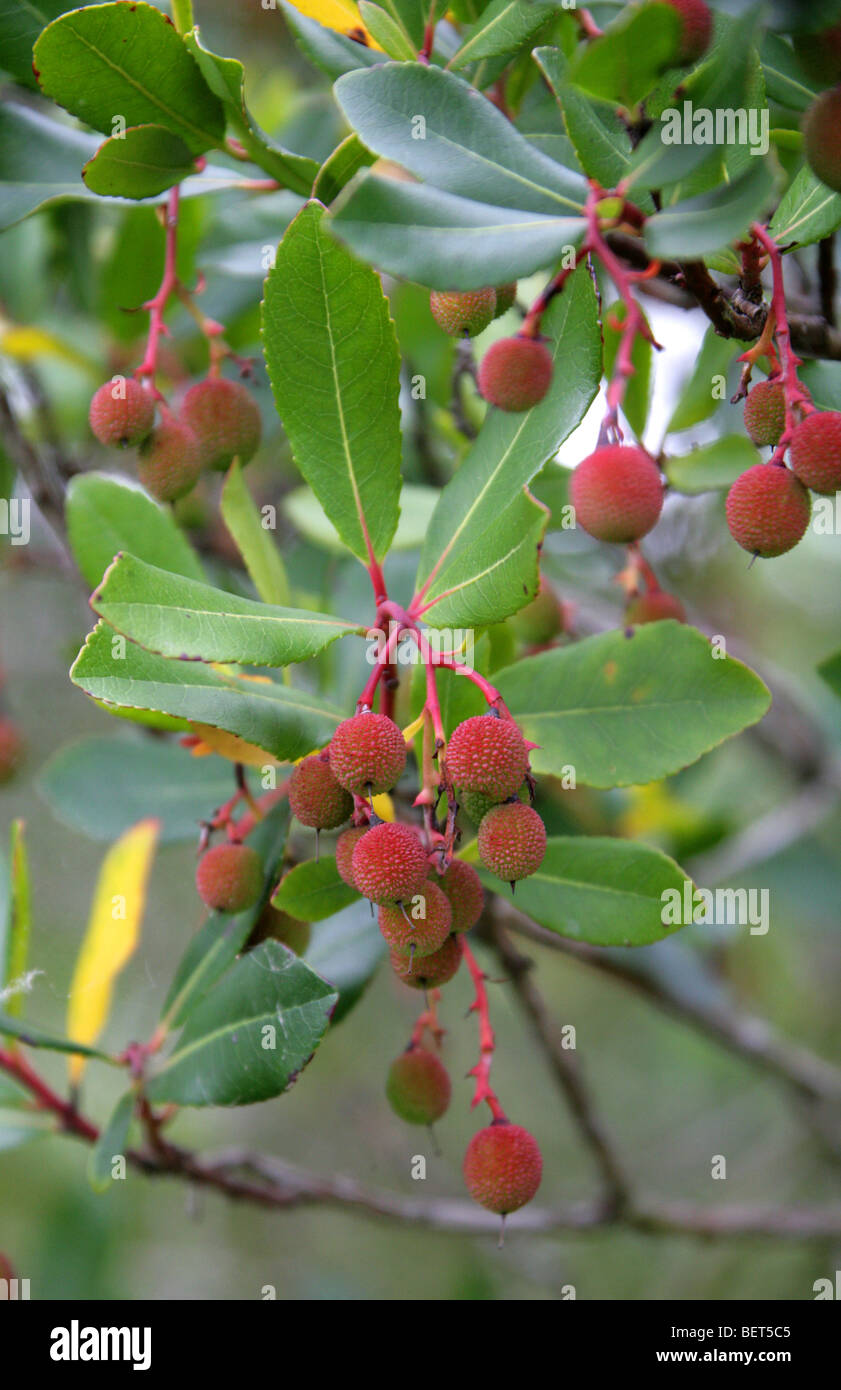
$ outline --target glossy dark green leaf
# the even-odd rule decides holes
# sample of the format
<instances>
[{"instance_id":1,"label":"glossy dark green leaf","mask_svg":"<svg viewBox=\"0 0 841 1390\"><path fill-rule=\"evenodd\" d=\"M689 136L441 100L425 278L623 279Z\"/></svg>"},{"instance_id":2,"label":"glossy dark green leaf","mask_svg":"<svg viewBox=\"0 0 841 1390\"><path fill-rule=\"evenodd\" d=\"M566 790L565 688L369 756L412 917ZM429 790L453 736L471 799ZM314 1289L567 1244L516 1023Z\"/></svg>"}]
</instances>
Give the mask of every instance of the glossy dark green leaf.
<instances>
[{"instance_id":1,"label":"glossy dark green leaf","mask_svg":"<svg viewBox=\"0 0 841 1390\"><path fill-rule=\"evenodd\" d=\"M758 157L751 168L739 181L669 206L647 219L643 236L650 255L656 258L698 258L744 237L752 221L763 221L774 190L774 179L768 164ZM835 195L839 210L841 199Z\"/></svg>"},{"instance_id":2,"label":"glossy dark green leaf","mask_svg":"<svg viewBox=\"0 0 841 1390\"><path fill-rule=\"evenodd\" d=\"M683 23L674 9L664 4L650 4L642 7L624 7L615 21L610 24L602 37L589 42L581 48L570 66L570 81L595 96L633 110L639 101L653 89L663 71L677 62Z\"/></svg>"},{"instance_id":3,"label":"glossy dark green leaf","mask_svg":"<svg viewBox=\"0 0 841 1390\"><path fill-rule=\"evenodd\" d=\"M150 564L196 580L204 579L201 562L175 521L170 510L162 507L127 479L108 474L90 472L76 475L69 483L66 502L66 519L70 544L76 561L88 585L96 586L117 552L127 551Z\"/></svg>"},{"instance_id":4,"label":"glossy dark green leaf","mask_svg":"<svg viewBox=\"0 0 841 1390\"><path fill-rule=\"evenodd\" d=\"M463 36L463 42L449 65L451 69L458 70L478 60L501 55L514 55L558 11L554 3L525 3L521 0L492 0L478 19Z\"/></svg>"},{"instance_id":5,"label":"glossy dark green leaf","mask_svg":"<svg viewBox=\"0 0 841 1390\"><path fill-rule=\"evenodd\" d=\"M82 177L89 190L98 194L140 200L159 194L180 182L195 171L195 162L190 150L181 137L162 126L146 125L128 128L123 135L106 141L82 170Z\"/></svg>"},{"instance_id":6,"label":"glossy dark green leaf","mask_svg":"<svg viewBox=\"0 0 841 1390\"><path fill-rule=\"evenodd\" d=\"M317 860L309 860L295 866L285 874L272 900L273 906L302 921L314 922L328 918L358 899L358 892L345 883L338 873L335 857L323 856Z\"/></svg>"},{"instance_id":7,"label":"glossy dark green leaf","mask_svg":"<svg viewBox=\"0 0 841 1390\"><path fill-rule=\"evenodd\" d=\"M782 245L794 242L802 246L809 245L830 235L841 226L841 196L822 183L807 165L799 170L779 204L769 226L769 231Z\"/></svg>"},{"instance_id":8,"label":"glossy dark green leaf","mask_svg":"<svg viewBox=\"0 0 841 1390\"><path fill-rule=\"evenodd\" d=\"M368 901L358 900L318 925L313 931L310 944L304 956L305 962L338 992L339 1000L331 1019L331 1027L341 1021L358 1002L386 954L386 947L377 923L376 914L372 915Z\"/></svg>"}]
</instances>

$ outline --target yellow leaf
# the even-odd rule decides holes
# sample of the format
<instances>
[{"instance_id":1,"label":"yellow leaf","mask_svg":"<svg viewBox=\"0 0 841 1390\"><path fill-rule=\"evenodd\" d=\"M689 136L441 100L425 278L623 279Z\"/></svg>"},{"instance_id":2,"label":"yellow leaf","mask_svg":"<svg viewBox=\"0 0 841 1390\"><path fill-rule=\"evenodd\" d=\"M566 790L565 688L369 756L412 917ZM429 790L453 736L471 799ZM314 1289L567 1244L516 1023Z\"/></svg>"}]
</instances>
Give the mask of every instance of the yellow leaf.
<instances>
[{"instance_id":1,"label":"yellow leaf","mask_svg":"<svg viewBox=\"0 0 841 1390\"><path fill-rule=\"evenodd\" d=\"M351 0L289 0L294 8L306 17L315 20L324 26L355 39L364 38L366 46L381 51L381 47L372 37L363 23L356 3Z\"/></svg>"},{"instance_id":2,"label":"yellow leaf","mask_svg":"<svg viewBox=\"0 0 841 1390\"><path fill-rule=\"evenodd\" d=\"M394 804L391 797L387 792L373 796L372 803L375 814L383 821L392 822L395 820L395 811Z\"/></svg>"},{"instance_id":3,"label":"yellow leaf","mask_svg":"<svg viewBox=\"0 0 841 1390\"><path fill-rule=\"evenodd\" d=\"M0 350L6 355L21 361L30 361L47 356L51 356L88 370L98 370L97 365L93 360L77 350L73 345L47 331L34 327L4 323L0 328Z\"/></svg>"},{"instance_id":4,"label":"yellow leaf","mask_svg":"<svg viewBox=\"0 0 841 1390\"><path fill-rule=\"evenodd\" d=\"M239 762L251 767L278 766L278 761L270 753L226 731L207 725L194 723L190 726L201 739L201 743L192 749L193 756L204 756L210 753L216 753L233 762Z\"/></svg>"},{"instance_id":5,"label":"yellow leaf","mask_svg":"<svg viewBox=\"0 0 841 1390\"><path fill-rule=\"evenodd\" d=\"M73 1041L90 1045L95 1044L107 1022L115 979L136 949L145 905L148 877L160 827L160 821L148 818L128 830L109 850L104 859L96 887L86 934L76 964L68 1003L67 1034ZM85 1065L84 1057L74 1056L69 1059L70 1080L74 1085L78 1083Z\"/></svg>"}]
</instances>

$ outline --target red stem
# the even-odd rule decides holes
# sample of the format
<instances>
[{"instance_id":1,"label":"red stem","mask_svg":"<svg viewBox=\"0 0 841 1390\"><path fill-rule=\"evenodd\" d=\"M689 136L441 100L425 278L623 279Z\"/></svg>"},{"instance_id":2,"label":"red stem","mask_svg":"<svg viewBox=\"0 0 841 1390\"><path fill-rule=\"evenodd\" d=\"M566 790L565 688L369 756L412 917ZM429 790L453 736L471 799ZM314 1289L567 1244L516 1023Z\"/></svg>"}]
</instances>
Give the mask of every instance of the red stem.
<instances>
[{"instance_id":1,"label":"red stem","mask_svg":"<svg viewBox=\"0 0 841 1390\"><path fill-rule=\"evenodd\" d=\"M170 297L176 290L179 284L176 263L180 189L177 184L171 191L167 203L165 217L166 238L164 271L160 286L155 296L143 306L150 314L146 352L142 362L134 372L137 378L149 377L149 388L157 399L164 399L155 387L160 338L168 334L164 319L164 312Z\"/></svg>"},{"instance_id":2,"label":"red stem","mask_svg":"<svg viewBox=\"0 0 841 1390\"><path fill-rule=\"evenodd\" d=\"M785 402L785 430L769 462L781 465L794 429L804 415L811 413L815 410L810 394L798 379L798 368L803 364L792 348L787 311L781 253L776 242L762 225L752 224L753 235L767 253L771 264L773 284L771 310L775 323L774 333L780 354Z\"/></svg>"},{"instance_id":3,"label":"red stem","mask_svg":"<svg viewBox=\"0 0 841 1390\"><path fill-rule=\"evenodd\" d=\"M485 986L486 976L479 966L467 942L463 941L464 958L475 987L475 997L469 1011L477 1013L479 1021L479 1034L480 1056L479 1061L468 1074L476 1077L476 1086L470 1108L474 1108L483 1101L488 1105L495 1120L506 1121L507 1117L495 1093L490 1085L489 1077L495 1045L495 1036L490 1022L487 992Z\"/></svg>"},{"instance_id":4,"label":"red stem","mask_svg":"<svg viewBox=\"0 0 841 1390\"><path fill-rule=\"evenodd\" d=\"M99 1130L77 1112L73 1104L62 1099L30 1066L26 1059L17 1052L0 1049L0 1069L18 1081L35 1097L40 1108L52 1112L60 1120L62 1129L92 1142L99 1138Z\"/></svg>"}]
</instances>

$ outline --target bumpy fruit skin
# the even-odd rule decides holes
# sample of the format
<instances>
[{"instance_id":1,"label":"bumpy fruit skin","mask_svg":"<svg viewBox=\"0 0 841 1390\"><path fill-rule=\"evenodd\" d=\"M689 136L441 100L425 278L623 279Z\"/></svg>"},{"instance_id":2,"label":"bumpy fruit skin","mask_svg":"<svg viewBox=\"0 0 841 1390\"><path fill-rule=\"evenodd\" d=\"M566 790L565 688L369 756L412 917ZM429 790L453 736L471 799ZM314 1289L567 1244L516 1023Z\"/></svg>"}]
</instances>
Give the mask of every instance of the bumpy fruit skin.
<instances>
[{"instance_id":1,"label":"bumpy fruit skin","mask_svg":"<svg viewBox=\"0 0 841 1390\"><path fill-rule=\"evenodd\" d=\"M17 727L12 720L7 717L0 717L0 785L10 781L15 775L22 759L25 747L23 739Z\"/></svg>"},{"instance_id":2,"label":"bumpy fruit skin","mask_svg":"<svg viewBox=\"0 0 841 1390\"><path fill-rule=\"evenodd\" d=\"M204 380L190 388L183 401L181 417L194 431L199 441L203 467L213 470L224 470L236 456L242 464L248 463L260 444L262 427L259 409L253 397L242 383L217 378Z\"/></svg>"},{"instance_id":3,"label":"bumpy fruit skin","mask_svg":"<svg viewBox=\"0 0 841 1390\"><path fill-rule=\"evenodd\" d=\"M696 62L708 49L711 41L713 25L712 15L704 0L665 0L680 16L683 22L682 41L680 52L680 61L686 64Z\"/></svg>"},{"instance_id":4,"label":"bumpy fruit skin","mask_svg":"<svg viewBox=\"0 0 841 1390\"><path fill-rule=\"evenodd\" d=\"M354 850L359 840L367 831L368 826L354 826L342 832L336 841L335 854L337 869L342 880L350 887L356 888L356 884L352 876L351 862Z\"/></svg>"},{"instance_id":5,"label":"bumpy fruit skin","mask_svg":"<svg viewBox=\"0 0 841 1390\"><path fill-rule=\"evenodd\" d=\"M544 398L552 381L553 363L551 354L545 345L536 339L515 336L499 340L490 347L481 362L478 377L479 390L486 401L507 412L521 412L531 408Z\"/></svg>"},{"instance_id":6,"label":"bumpy fruit skin","mask_svg":"<svg viewBox=\"0 0 841 1390\"><path fill-rule=\"evenodd\" d=\"M457 935L450 935L438 951L413 962L405 955L392 951L390 955L391 966L394 972L403 983L412 988L426 990L442 986L454 977L461 963L463 955L463 939Z\"/></svg>"},{"instance_id":7,"label":"bumpy fruit skin","mask_svg":"<svg viewBox=\"0 0 841 1390\"><path fill-rule=\"evenodd\" d=\"M418 834L412 827L395 822L374 826L362 837L354 848L351 863L351 874L359 892L375 903L408 901L423 890L429 867L427 856Z\"/></svg>"},{"instance_id":8,"label":"bumpy fruit skin","mask_svg":"<svg viewBox=\"0 0 841 1390\"><path fill-rule=\"evenodd\" d=\"M546 848L546 832L542 819L534 809L519 802L510 802L493 808L483 819L477 836L480 858L486 867L504 881L511 883L527 877L536 872L543 860Z\"/></svg>"},{"instance_id":9,"label":"bumpy fruit skin","mask_svg":"<svg viewBox=\"0 0 841 1390\"><path fill-rule=\"evenodd\" d=\"M123 395L114 396L117 387L114 381L105 382L95 393L90 404L89 420L93 433L104 445L125 447L138 445L144 440L153 428L155 417L155 405L151 394L135 378L126 378L122 384Z\"/></svg>"},{"instance_id":10,"label":"bumpy fruit skin","mask_svg":"<svg viewBox=\"0 0 841 1390\"><path fill-rule=\"evenodd\" d=\"M313 755L304 759L294 767L289 783L289 801L291 810L301 824L319 830L336 828L345 822L353 811L352 797L337 781L328 761L318 755Z\"/></svg>"},{"instance_id":11,"label":"bumpy fruit skin","mask_svg":"<svg viewBox=\"0 0 841 1390\"><path fill-rule=\"evenodd\" d=\"M496 307L494 315L494 319L498 319L514 305L518 287L516 281L504 285L496 287Z\"/></svg>"},{"instance_id":12,"label":"bumpy fruit skin","mask_svg":"<svg viewBox=\"0 0 841 1390\"><path fill-rule=\"evenodd\" d=\"M539 1187L542 1175L542 1156L536 1140L525 1128L506 1121L493 1123L475 1134L469 1143L464 1159L463 1170L466 1185L474 1201L502 1216L515 1211L533 1199Z\"/></svg>"},{"instance_id":13,"label":"bumpy fruit skin","mask_svg":"<svg viewBox=\"0 0 841 1390\"><path fill-rule=\"evenodd\" d=\"M196 885L200 896L207 907L225 913L239 913L252 905L260 896L263 880L262 861L256 851L249 846L234 844L221 844L208 850L199 861L196 874Z\"/></svg>"},{"instance_id":14,"label":"bumpy fruit skin","mask_svg":"<svg viewBox=\"0 0 841 1390\"><path fill-rule=\"evenodd\" d=\"M406 916L397 903L384 903L379 907L378 922L381 933L393 952L417 960L432 954L441 948L452 930L452 908L449 899L438 885L428 879L411 903L406 903ZM424 899L424 916L414 917L420 898Z\"/></svg>"},{"instance_id":15,"label":"bumpy fruit skin","mask_svg":"<svg viewBox=\"0 0 841 1390\"><path fill-rule=\"evenodd\" d=\"M185 495L194 487L202 468L201 452L197 438L190 427L174 417L163 419L141 445L138 466L138 476L144 487L159 500L171 502Z\"/></svg>"},{"instance_id":16,"label":"bumpy fruit skin","mask_svg":"<svg viewBox=\"0 0 841 1390\"><path fill-rule=\"evenodd\" d=\"M433 291L430 296L430 309L437 324L450 336L461 337L465 335L475 337L487 327L495 316L497 303L496 291L491 287L468 292L448 291Z\"/></svg>"},{"instance_id":17,"label":"bumpy fruit skin","mask_svg":"<svg viewBox=\"0 0 841 1390\"><path fill-rule=\"evenodd\" d=\"M802 123L805 156L813 171L822 182L837 192L841 191L841 87L835 87L820 94L806 112Z\"/></svg>"},{"instance_id":18,"label":"bumpy fruit skin","mask_svg":"<svg viewBox=\"0 0 841 1390\"><path fill-rule=\"evenodd\" d=\"M653 460L642 450L632 446L610 445L598 449L579 464L573 472L570 484L570 497L574 507L577 523L591 535L600 540L615 543L629 543L639 539L650 531L658 521L663 506L663 489L659 471Z\"/></svg>"},{"instance_id":19,"label":"bumpy fruit skin","mask_svg":"<svg viewBox=\"0 0 841 1390\"><path fill-rule=\"evenodd\" d=\"M489 810L498 803L491 798L477 793L458 788L456 792L457 799L461 808L473 826L478 827Z\"/></svg>"},{"instance_id":20,"label":"bumpy fruit skin","mask_svg":"<svg viewBox=\"0 0 841 1390\"><path fill-rule=\"evenodd\" d=\"M755 465L742 474L731 487L726 500L726 514L728 526L733 537L742 548L752 554L767 558L779 556L793 548L803 536L808 526L811 510L811 501L807 490L788 468L771 463Z\"/></svg>"},{"instance_id":21,"label":"bumpy fruit skin","mask_svg":"<svg viewBox=\"0 0 841 1390\"><path fill-rule=\"evenodd\" d=\"M298 920L281 910L276 909L267 903L254 926L244 949L249 951L267 939L271 939L281 942L296 955L302 956L308 948L311 936L311 927L309 923Z\"/></svg>"},{"instance_id":22,"label":"bumpy fruit skin","mask_svg":"<svg viewBox=\"0 0 841 1390\"><path fill-rule=\"evenodd\" d=\"M349 792L359 795L377 794L391 790L400 778L406 763L406 747L401 731L395 723L385 715L371 712L363 712L343 721L335 731L329 749L330 765L335 777Z\"/></svg>"},{"instance_id":23,"label":"bumpy fruit skin","mask_svg":"<svg viewBox=\"0 0 841 1390\"><path fill-rule=\"evenodd\" d=\"M528 755L523 737L518 728L511 720L498 718L493 715L476 715L464 721L456 727L448 743L446 755L447 769L456 785L467 792L479 793L499 803L515 793L523 782L528 766Z\"/></svg>"},{"instance_id":24,"label":"bumpy fruit skin","mask_svg":"<svg viewBox=\"0 0 841 1390\"><path fill-rule=\"evenodd\" d=\"M551 585L541 576L537 594L531 602L521 609L510 619L511 625L517 637L523 642L530 645L547 643L553 640L563 629L563 609Z\"/></svg>"},{"instance_id":25,"label":"bumpy fruit skin","mask_svg":"<svg viewBox=\"0 0 841 1390\"><path fill-rule=\"evenodd\" d=\"M451 930L455 932L465 932L471 929L479 919L484 905L484 892L479 878L473 866L454 858L444 874L437 882L449 900L452 910Z\"/></svg>"},{"instance_id":26,"label":"bumpy fruit skin","mask_svg":"<svg viewBox=\"0 0 841 1390\"><path fill-rule=\"evenodd\" d=\"M679 599L668 593L659 590L639 595L630 601L626 609L624 619L626 625L641 625L666 619L674 619L681 623L686 621L685 609Z\"/></svg>"},{"instance_id":27,"label":"bumpy fruit skin","mask_svg":"<svg viewBox=\"0 0 841 1390\"><path fill-rule=\"evenodd\" d=\"M391 1108L401 1119L410 1124L429 1125L440 1119L448 1109L451 1097L451 1083L447 1070L436 1054L421 1046L411 1046L391 1063L386 1084L386 1095Z\"/></svg>"},{"instance_id":28,"label":"bumpy fruit skin","mask_svg":"<svg viewBox=\"0 0 841 1390\"><path fill-rule=\"evenodd\" d=\"M782 383L774 382L761 382L752 388L746 400L744 410L744 421L747 432L754 443L759 446L776 446L782 435L785 425L785 395Z\"/></svg>"},{"instance_id":29,"label":"bumpy fruit skin","mask_svg":"<svg viewBox=\"0 0 841 1390\"><path fill-rule=\"evenodd\" d=\"M827 411L810 415L799 424L792 433L789 455L792 470L802 483L817 493L831 495L841 488L841 412Z\"/></svg>"}]
</instances>

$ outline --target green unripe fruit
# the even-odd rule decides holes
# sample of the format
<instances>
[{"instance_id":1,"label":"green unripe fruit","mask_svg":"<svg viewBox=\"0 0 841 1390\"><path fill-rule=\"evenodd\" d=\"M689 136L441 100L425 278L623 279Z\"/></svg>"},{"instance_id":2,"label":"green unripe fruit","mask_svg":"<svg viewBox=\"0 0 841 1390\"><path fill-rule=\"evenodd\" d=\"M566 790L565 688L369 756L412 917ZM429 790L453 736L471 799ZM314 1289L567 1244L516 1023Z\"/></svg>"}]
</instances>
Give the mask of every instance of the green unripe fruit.
<instances>
[{"instance_id":1,"label":"green unripe fruit","mask_svg":"<svg viewBox=\"0 0 841 1390\"><path fill-rule=\"evenodd\" d=\"M836 192L841 192L841 88L837 86L820 94L806 112L802 122L805 156L810 167L821 181Z\"/></svg>"},{"instance_id":2,"label":"green unripe fruit","mask_svg":"<svg viewBox=\"0 0 841 1390\"><path fill-rule=\"evenodd\" d=\"M704 0L664 0L680 16L682 23L682 33L679 57L680 62L686 64L695 63L709 48L712 37L713 24L712 15Z\"/></svg>"},{"instance_id":3,"label":"green unripe fruit","mask_svg":"<svg viewBox=\"0 0 841 1390\"><path fill-rule=\"evenodd\" d=\"M464 1158L463 1171L466 1184L472 1198L487 1209L502 1215L515 1211L531 1201L539 1187L542 1175L542 1157L538 1144L528 1130L507 1121L496 1121L489 1126L477 1132L470 1141Z\"/></svg>"},{"instance_id":4,"label":"green unripe fruit","mask_svg":"<svg viewBox=\"0 0 841 1390\"><path fill-rule=\"evenodd\" d=\"M253 929L244 949L251 950L265 940L272 939L281 943L298 956L302 956L308 948L311 936L311 923L301 921L290 916L286 912L276 909L268 902L260 915Z\"/></svg>"},{"instance_id":5,"label":"green unripe fruit","mask_svg":"<svg viewBox=\"0 0 841 1390\"><path fill-rule=\"evenodd\" d=\"M543 860L546 849L546 832L542 819L533 808L517 801L494 807L485 817L480 825L477 839L480 857L484 865L505 882L512 883L527 877L536 872Z\"/></svg>"},{"instance_id":6,"label":"green unripe fruit","mask_svg":"<svg viewBox=\"0 0 841 1390\"><path fill-rule=\"evenodd\" d=\"M304 759L294 767L289 783L289 801L292 812L302 825L320 830L337 828L347 820L353 811L353 801L350 795L337 781L327 760L319 755L313 755Z\"/></svg>"},{"instance_id":7,"label":"green unripe fruit","mask_svg":"<svg viewBox=\"0 0 841 1390\"><path fill-rule=\"evenodd\" d=\"M169 416L163 419L141 445L138 464L138 476L145 489L160 501L171 502L185 495L193 488L200 474L202 465L199 443L193 431L179 419Z\"/></svg>"},{"instance_id":8,"label":"green unripe fruit","mask_svg":"<svg viewBox=\"0 0 841 1390\"><path fill-rule=\"evenodd\" d=\"M490 715L476 715L459 724L453 732L446 749L446 765L455 785L467 792L478 793L499 803L515 793L523 782L528 766L528 756L522 733L513 721Z\"/></svg>"},{"instance_id":9,"label":"green unripe fruit","mask_svg":"<svg viewBox=\"0 0 841 1390\"><path fill-rule=\"evenodd\" d=\"M433 291L430 296L430 309L437 324L450 336L459 337L466 336L475 337L487 327L495 316L497 300L494 288L484 288L473 291Z\"/></svg>"},{"instance_id":10,"label":"green unripe fruit","mask_svg":"<svg viewBox=\"0 0 841 1390\"><path fill-rule=\"evenodd\" d=\"M449 1107L451 1095L451 1082L446 1069L436 1054L419 1045L412 1045L391 1064L386 1083L386 1095L391 1108L401 1119L410 1124L429 1125L440 1119Z\"/></svg>"},{"instance_id":11,"label":"green unripe fruit","mask_svg":"<svg viewBox=\"0 0 841 1390\"><path fill-rule=\"evenodd\" d=\"M507 412L520 412L530 409L541 401L549 390L553 374L553 358L545 344L533 338L515 336L499 340L490 347L481 362L478 377L479 390L486 401Z\"/></svg>"},{"instance_id":12,"label":"green unripe fruit","mask_svg":"<svg viewBox=\"0 0 841 1390\"><path fill-rule=\"evenodd\" d=\"M762 382L753 387L745 402L744 413L744 421L747 432L754 443L759 446L776 446L782 436L785 425L785 397L783 385L777 382Z\"/></svg>"},{"instance_id":13,"label":"green unripe fruit","mask_svg":"<svg viewBox=\"0 0 841 1390\"><path fill-rule=\"evenodd\" d=\"M625 624L629 626L641 625L666 619L674 619L682 623L686 621L686 614L683 605L675 596L659 590L639 595L631 600L626 609L624 617Z\"/></svg>"},{"instance_id":14,"label":"green unripe fruit","mask_svg":"<svg viewBox=\"0 0 841 1390\"><path fill-rule=\"evenodd\" d=\"M336 841L335 852L336 863L338 872L343 881L352 888L356 888L351 869L353 852L359 840L368 830L368 825L364 826L354 826L342 832Z\"/></svg>"},{"instance_id":15,"label":"green unripe fruit","mask_svg":"<svg viewBox=\"0 0 841 1390\"><path fill-rule=\"evenodd\" d=\"M602 541L625 544L638 540L656 525L663 506L663 488L659 470L652 458L641 449L633 446L608 445L599 448L575 468L570 483L570 497L575 510L576 522L591 535Z\"/></svg>"},{"instance_id":16,"label":"green unripe fruit","mask_svg":"<svg viewBox=\"0 0 841 1390\"><path fill-rule=\"evenodd\" d=\"M551 641L563 631L563 610L555 592L545 579L541 576L537 594L531 602L517 612L510 620L511 626L519 640L529 645L543 644Z\"/></svg>"},{"instance_id":17,"label":"green unripe fruit","mask_svg":"<svg viewBox=\"0 0 841 1390\"><path fill-rule=\"evenodd\" d=\"M135 378L119 378L105 383L95 392L90 405L89 420L93 433L101 443L110 446L128 447L140 444L153 429L155 417L155 403L151 393L145 389Z\"/></svg>"},{"instance_id":18,"label":"green unripe fruit","mask_svg":"<svg viewBox=\"0 0 841 1390\"><path fill-rule=\"evenodd\" d=\"M473 866L454 858L445 873L438 881L440 887L449 900L452 911L451 930L455 932L466 932L474 926L481 915L484 904L484 893L480 879Z\"/></svg>"},{"instance_id":19,"label":"green unripe fruit","mask_svg":"<svg viewBox=\"0 0 841 1390\"><path fill-rule=\"evenodd\" d=\"M262 425L259 409L252 395L242 383L229 381L221 378L210 378L195 385L186 393L180 416L194 431L199 441L203 467L213 470L225 470L236 457L243 466L250 460L260 444Z\"/></svg>"},{"instance_id":20,"label":"green unripe fruit","mask_svg":"<svg viewBox=\"0 0 841 1390\"><path fill-rule=\"evenodd\" d=\"M362 712L342 722L335 731L329 749L330 766L336 779L350 792L359 795L375 795L391 790L400 778L406 764L406 747L401 731L395 723L385 715L371 712Z\"/></svg>"},{"instance_id":21,"label":"green unripe fruit","mask_svg":"<svg viewBox=\"0 0 841 1390\"><path fill-rule=\"evenodd\" d=\"M831 495L841 488L841 412L827 411L809 415L792 432L789 454L792 471L805 486L820 494Z\"/></svg>"},{"instance_id":22,"label":"green unripe fruit","mask_svg":"<svg viewBox=\"0 0 841 1390\"><path fill-rule=\"evenodd\" d=\"M808 526L811 512L811 500L807 490L787 467L771 463L753 465L738 478L729 491L726 502L727 523L733 538L749 553L766 558L776 557L793 548L803 536Z\"/></svg>"},{"instance_id":23,"label":"green unripe fruit","mask_svg":"<svg viewBox=\"0 0 841 1390\"><path fill-rule=\"evenodd\" d=\"M394 822L381 824L371 827L354 848L351 861L351 874L358 891L374 902L408 902L423 891L429 867L427 854L417 833L409 826Z\"/></svg>"},{"instance_id":24,"label":"green unripe fruit","mask_svg":"<svg viewBox=\"0 0 841 1390\"><path fill-rule=\"evenodd\" d=\"M393 952L415 960L431 955L442 946L452 930L452 909L449 899L436 883L427 879L419 893L403 908L396 903L384 903L379 907L378 922L381 933Z\"/></svg>"},{"instance_id":25,"label":"green unripe fruit","mask_svg":"<svg viewBox=\"0 0 841 1390\"><path fill-rule=\"evenodd\" d=\"M496 287L496 307L494 315L494 319L498 319L512 307L516 301L517 287L517 281Z\"/></svg>"},{"instance_id":26,"label":"green unripe fruit","mask_svg":"<svg viewBox=\"0 0 841 1390\"><path fill-rule=\"evenodd\" d=\"M223 913L239 913L253 905L260 896L263 885L263 871L261 858L254 849L244 845L229 843L213 847L202 856L197 867L196 884L200 896L207 907Z\"/></svg>"},{"instance_id":27,"label":"green unripe fruit","mask_svg":"<svg viewBox=\"0 0 841 1390\"><path fill-rule=\"evenodd\" d=\"M437 951L414 962L405 955L392 951L390 957L392 969L399 979L408 986L420 990L427 990L442 986L455 976L463 958L463 943L460 935L451 935Z\"/></svg>"},{"instance_id":28,"label":"green unripe fruit","mask_svg":"<svg viewBox=\"0 0 841 1390\"><path fill-rule=\"evenodd\" d=\"M4 716L0 716L0 785L10 781L15 775L24 755L25 747L23 739L17 727L12 720Z\"/></svg>"}]
</instances>

